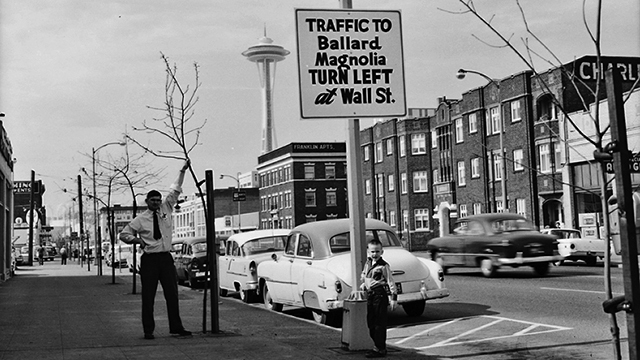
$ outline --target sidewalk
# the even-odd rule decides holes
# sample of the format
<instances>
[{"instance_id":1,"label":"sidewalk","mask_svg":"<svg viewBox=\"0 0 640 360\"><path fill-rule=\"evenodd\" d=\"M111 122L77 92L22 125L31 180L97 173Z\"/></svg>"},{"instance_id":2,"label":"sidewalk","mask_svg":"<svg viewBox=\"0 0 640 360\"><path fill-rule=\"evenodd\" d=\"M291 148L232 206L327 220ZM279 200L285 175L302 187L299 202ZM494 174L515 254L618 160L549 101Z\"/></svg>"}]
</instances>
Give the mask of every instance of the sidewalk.
<instances>
[{"instance_id":1,"label":"sidewalk","mask_svg":"<svg viewBox=\"0 0 640 360\"><path fill-rule=\"evenodd\" d=\"M99 277L93 264L90 271L73 261L62 267L57 259L44 265L20 266L14 278L0 284L0 360L17 359L162 359L278 359L282 358L303 359L363 359L366 352L341 350L341 331L299 318L268 311L259 306L250 306L233 297L219 299L219 334L211 334L211 312L206 312L208 334L202 333L203 311L203 292L180 286L180 307L182 320L186 328L195 334L190 338L179 338L169 335L165 304L160 285L156 300L155 312L156 324L155 340L144 340L140 316L141 305L139 280L137 294L132 294L132 276L127 269L116 270L116 284L112 284L112 269L103 265L103 275ZM406 349L389 346L388 359L436 359Z\"/></svg>"}]
</instances>

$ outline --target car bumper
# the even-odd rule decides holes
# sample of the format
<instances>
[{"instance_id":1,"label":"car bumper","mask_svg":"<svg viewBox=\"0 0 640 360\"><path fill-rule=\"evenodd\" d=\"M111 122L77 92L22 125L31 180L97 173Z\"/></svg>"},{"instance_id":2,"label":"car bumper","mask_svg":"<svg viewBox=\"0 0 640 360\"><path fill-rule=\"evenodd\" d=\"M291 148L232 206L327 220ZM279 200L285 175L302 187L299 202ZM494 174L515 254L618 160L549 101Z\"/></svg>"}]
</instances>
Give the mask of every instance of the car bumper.
<instances>
[{"instance_id":1,"label":"car bumper","mask_svg":"<svg viewBox=\"0 0 640 360\"><path fill-rule=\"evenodd\" d=\"M449 289L443 288L442 289L438 289L416 292L399 294L397 300L399 304L411 302L425 300L423 301L447 297L450 295ZM328 311L329 310L334 310L343 308L344 304L343 300L336 300L330 299L326 301Z\"/></svg>"},{"instance_id":2,"label":"car bumper","mask_svg":"<svg viewBox=\"0 0 640 360\"><path fill-rule=\"evenodd\" d=\"M533 257L523 257L522 253L518 253L514 258L496 258L497 265L522 265L536 263L552 262L559 261L564 259L564 257L560 255L549 255Z\"/></svg>"}]
</instances>

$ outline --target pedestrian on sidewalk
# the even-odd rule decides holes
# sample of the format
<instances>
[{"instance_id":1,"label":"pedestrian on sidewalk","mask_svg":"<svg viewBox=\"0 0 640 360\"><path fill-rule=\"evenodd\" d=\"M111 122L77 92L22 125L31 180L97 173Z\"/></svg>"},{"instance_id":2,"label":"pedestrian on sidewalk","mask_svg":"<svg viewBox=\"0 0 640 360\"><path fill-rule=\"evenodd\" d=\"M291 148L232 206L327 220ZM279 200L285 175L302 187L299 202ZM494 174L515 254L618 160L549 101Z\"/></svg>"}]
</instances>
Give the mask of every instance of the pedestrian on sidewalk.
<instances>
[{"instance_id":1,"label":"pedestrian on sidewalk","mask_svg":"<svg viewBox=\"0 0 640 360\"><path fill-rule=\"evenodd\" d=\"M383 250L382 243L376 239L372 239L367 246L368 258L364 266L361 276L363 283L360 288L367 291L367 325L369 329L369 334L374 343L374 349L365 354L367 358L376 358L385 357L387 353L386 344L387 322L388 319L387 306L393 311L397 305L397 292L396 285L392 277L389 264L382 258Z\"/></svg>"},{"instance_id":2,"label":"pedestrian on sidewalk","mask_svg":"<svg viewBox=\"0 0 640 360\"><path fill-rule=\"evenodd\" d=\"M61 260L61 265L66 265L67 263L67 252L66 247L63 246L60 250Z\"/></svg>"},{"instance_id":3,"label":"pedestrian on sidewalk","mask_svg":"<svg viewBox=\"0 0 640 360\"><path fill-rule=\"evenodd\" d=\"M154 317L154 305L158 282L162 285L168 313L170 334L182 336L191 336L191 332L184 329L179 313L179 309L177 277L172 255L170 253L172 237L172 219L171 215L182 189L185 173L190 163L186 160L164 201L160 192L156 190L149 191L146 198L147 209L128 224L119 235L119 239L128 244L139 244L144 252L141 257L140 264L141 268L140 272L142 288L142 321L145 339L154 339L155 322Z\"/></svg>"},{"instance_id":4,"label":"pedestrian on sidewalk","mask_svg":"<svg viewBox=\"0 0 640 360\"><path fill-rule=\"evenodd\" d=\"M40 246L38 249L38 255L39 263L40 265L44 265L44 258L45 250L43 246Z\"/></svg>"}]
</instances>

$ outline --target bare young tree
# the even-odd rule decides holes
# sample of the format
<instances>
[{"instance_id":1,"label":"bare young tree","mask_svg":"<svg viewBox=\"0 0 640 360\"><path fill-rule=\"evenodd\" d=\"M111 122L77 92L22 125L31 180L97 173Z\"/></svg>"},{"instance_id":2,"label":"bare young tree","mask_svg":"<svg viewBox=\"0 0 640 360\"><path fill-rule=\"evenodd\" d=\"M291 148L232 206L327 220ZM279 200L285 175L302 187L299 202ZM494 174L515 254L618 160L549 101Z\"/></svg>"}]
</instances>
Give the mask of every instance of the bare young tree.
<instances>
[{"instance_id":1,"label":"bare young tree","mask_svg":"<svg viewBox=\"0 0 640 360\"><path fill-rule=\"evenodd\" d=\"M183 86L178 77L178 66L170 62L167 56L160 54L165 66L165 98L162 107L146 106L162 115L155 117L150 121L144 121L140 127L133 127L134 130L154 135L165 141L164 147L157 147L146 144L129 135L125 137L139 146L146 152L160 158L189 160L189 171L203 201L205 217L207 216L206 204L204 200L202 185L199 181L193 169L190 159L190 153L196 146L200 145L199 140L201 132L207 121L206 119L196 124L195 107L199 100L198 94L201 84L199 76L199 67L198 63L193 63L194 77L194 83Z\"/></svg>"},{"instance_id":2,"label":"bare young tree","mask_svg":"<svg viewBox=\"0 0 640 360\"><path fill-rule=\"evenodd\" d=\"M520 0L515 0L525 31L526 36L513 40L513 34L507 35L501 32L493 23L494 14L484 15L476 6L473 0L458 0L463 10L439 9L452 14L469 15L475 18L493 33L498 39L498 44L492 43L473 34L474 38L490 47L504 49L510 49L532 73L534 81L551 96L551 100L574 130L589 143L593 145L596 152L604 152L603 140L610 128L601 124L600 108L597 103L605 97L604 82L596 81L594 86L585 83L580 77L575 74L575 66L567 67L544 40L537 34L531 26ZM583 109L588 115L596 134L590 134L580 127L565 108L562 99L559 99L545 79L541 74L551 68L560 69L562 75L575 90L580 99ZM607 299L612 299L610 266L610 255L611 241L609 236L610 228L608 215L609 211L606 195L609 182L607 178L605 164L601 163L600 192L599 196L603 214L603 222L607 244L605 251L605 270L604 279ZM602 63L601 40L602 18L602 0L597 0L595 8L595 14L589 14L585 0L582 6L582 15L585 31L593 47L597 65ZM620 336L615 314L610 314L610 321L615 358L620 360ZM638 85L638 79L630 89L635 89ZM595 19L593 23L588 22L590 18ZM560 141L565 140L558 137Z\"/></svg>"}]
</instances>

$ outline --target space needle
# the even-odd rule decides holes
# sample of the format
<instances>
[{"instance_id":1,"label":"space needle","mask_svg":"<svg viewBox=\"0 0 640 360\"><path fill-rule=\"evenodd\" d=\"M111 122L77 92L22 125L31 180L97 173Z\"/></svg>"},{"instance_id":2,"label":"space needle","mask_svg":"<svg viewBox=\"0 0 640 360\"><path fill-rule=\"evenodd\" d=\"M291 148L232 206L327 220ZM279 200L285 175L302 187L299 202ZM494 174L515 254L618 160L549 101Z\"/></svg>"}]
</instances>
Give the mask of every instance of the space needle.
<instances>
[{"instance_id":1,"label":"space needle","mask_svg":"<svg viewBox=\"0 0 640 360\"><path fill-rule=\"evenodd\" d=\"M275 79L276 67L276 63L283 60L290 52L279 45L273 44L273 40L266 36L266 27L265 29L264 36L260 39L258 44L250 47L241 54L249 60L256 63L258 70L263 98L262 144L261 155L271 151L277 146L276 142L275 129L273 121L273 90Z\"/></svg>"}]
</instances>

